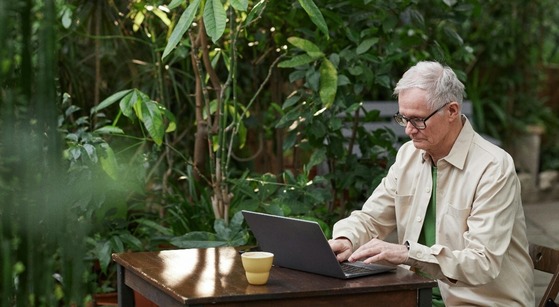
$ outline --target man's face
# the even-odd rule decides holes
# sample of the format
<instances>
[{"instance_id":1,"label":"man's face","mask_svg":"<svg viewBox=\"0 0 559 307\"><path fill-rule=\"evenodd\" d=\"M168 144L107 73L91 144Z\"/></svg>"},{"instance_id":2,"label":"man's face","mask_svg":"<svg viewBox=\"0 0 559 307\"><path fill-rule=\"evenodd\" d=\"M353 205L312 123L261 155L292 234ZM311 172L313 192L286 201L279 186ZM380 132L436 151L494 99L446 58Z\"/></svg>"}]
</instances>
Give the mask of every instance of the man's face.
<instances>
[{"instance_id":1,"label":"man's face","mask_svg":"<svg viewBox=\"0 0 559 307\"><path fill-rule=\"evenodd\" d=\"M405 132L412 140L416 148L424 150L429 153L433 153L441 150L440 146L443 144L448 132L448 123L445 116L446 106L432 116L425 122L426 128L422 130L416 129L409 121L405 128ZM399 106L399 113L409 119L416 118L427 118L434 110L429 108L427 102L426 93L423 89L412 88L400 92L398 100Z\"/></svg>"}]
</instances>

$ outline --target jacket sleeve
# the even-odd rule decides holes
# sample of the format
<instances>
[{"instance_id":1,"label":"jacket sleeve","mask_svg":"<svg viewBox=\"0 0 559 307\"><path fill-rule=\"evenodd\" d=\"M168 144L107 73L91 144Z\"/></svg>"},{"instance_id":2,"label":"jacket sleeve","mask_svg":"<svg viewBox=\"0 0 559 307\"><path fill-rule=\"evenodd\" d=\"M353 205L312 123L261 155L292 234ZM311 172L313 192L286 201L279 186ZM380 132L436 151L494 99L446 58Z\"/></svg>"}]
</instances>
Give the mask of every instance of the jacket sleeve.
<instances>
[{"instance_id":1,"label":"jacket sleeve","mask_svg":"<svg viewBox=\"0 0 559 307\"><path fill-rule=\"evenodd\" d=\"M396 227L396 221L394 203L395 184L396 180L394 174L394 165L389 170L387 176L383 178L381 182L366 201L361 210L353 211L348 217L337 222L333 228L333 238L346 237L352 242L354 250L374 238L384 239L393 232Z\"/></svg>"}]
</instances>

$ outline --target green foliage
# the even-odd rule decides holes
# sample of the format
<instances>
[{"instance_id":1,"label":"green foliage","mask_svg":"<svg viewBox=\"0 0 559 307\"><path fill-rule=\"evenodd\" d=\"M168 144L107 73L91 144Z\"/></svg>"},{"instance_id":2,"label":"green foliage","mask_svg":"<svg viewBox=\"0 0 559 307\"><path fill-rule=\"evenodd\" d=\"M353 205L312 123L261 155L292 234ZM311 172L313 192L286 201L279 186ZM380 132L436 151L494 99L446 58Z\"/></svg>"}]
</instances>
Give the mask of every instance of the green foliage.
<instances>
[{"instance_id":1,"label":"green foliage","mask_svg":"<svg viewBox=\"0 0 559 307\"><path fill-rule=\"evenodd\" d=\"M319 29L326 38L329 39L329 32L328 27L326 23L322 14L316 4L311 0L298 0L299 3L307 13L311 20Z\"/></svg>"},{"instance_id":2,"label":"green foliage","mask_svg":"<svg viewBox=\"0 0 559 307\"><path fill-rule=\"evenodd\" d=\"M206 33L215 44L225 34L226 21L227 18L224 6L220 0L205 0L203 7L203 14L201 19L205 23ZM201 0L195 0L188 4L187 8L182 14L177 25L175 26L163 53L163 59L172 52L173 48L175 48L191 25L195 17L200 6ZM298 0L314 24L316 24L322 33L328 37L328 27L320 11L316 5L312 0ZM252 22L255 15L260 15L264 1L262 0L255 4L247 19L245 21L245 26ZM230 5L236 10L240 12L245 12L248 8L249 0L233 0ZM175 8L179 6L182 1L173 0L170 4L170 8Z\"/></svg>"},{"instance_id":3,"label":"green foliage","mask_svg":"<svg viewBox=\"0 0 559 307\"><path fill-rule=\"evenodd\" d=\"M8 27L6 31L0 31L0 43L3 47L0 53L0 157L0 246L0 306L51 306L77 304L83 304L87 287L84 278L88 272L83 262L86 247L83 239L90 227L89 222L78 217L73 210L74 202L82 196L77 193L74 185L69 185L66 170L60 160L62 145L56 129L57 96L55 90L55 25L56 12L53 1L42 1L40 6L33 1L21 2L2 2L0 10Z\"/></svg>"},{"instance_id":4,"label":"green foliage","mask_svg":"<svg viewBox=\"0 0 559 307\"><path fill-rule=\"evenodd\" d=\"M171 34L168 42L163 53L162 58L164 58L175 48L191 25L196 15L196 13L200 4L200 0L194 0L182 14L176 26ZM171 9L179 5L180 1L173 1L170 6Z\"/></svg>"},{"instance_id":5,"label":"green foliage","mask_svg":"<svg viewBox=\"0 0 559 307\"><path fill-rule=\"evenodd\" d=\"M73 210L76 215L90 222L91 228L86 240L89 249L86 257L93 263L98 263L98 270L92 278L104 277L98 286L101 291L114 291L114 268L110 267L113 253L129 250L137 251L157 248L158 244L167 243L172 235L171 230L154 222L150 212L145 210L144 205L139 204L138 213L134 213L134 206L130 205L134 199L144 194L143 187L146 174L142 166L145 155L140 149L151 141L161 146L164 133L172 130L175 120L171 113L137 89L121 91L112 95L90 110L89 115L80 116L80 108L71 104L71 98L66 94L64 104L67 108L63 117L59 118L60 128L67 142L64 156L69 163L69 183L80 194L80 198L75 200ZM138 119L146 129L150 137L136 140L125 134L124 129L117 126L121 113L131 119ZM118 102L119 108L117 119L111 122L103 111L107 111ZM132 148L139 148L134 155L126 154ZM127 149L115 153L113 147ZM119 142L112 139L118 137L124 139Z\"/></svg>"},{"instance_id":6,"label":"green foliage","mask_svg":"<svg viewBox=\"0 0 559 307\"><path fill-rule=\"evenodd\" d=\"M216 219L214 226L215 234L214 232L192 231L181 236L177 236L170 239L170 243L179 248L203 248L225 246L241 246L246 244L249 236L247 231L243 224L244 220L240 211L236 213L227 225L223 219Z\"/></svg>"},{"instance_id":7,"label":"green foliage","mask_svg":"<svg viewBox=\"0 0 559 307\"><path fill-rule=\"evenodd\" d=\"M151 138L157 145L162 145L164 134L176 130L176 124L174 115L163 106L155 101L151 100L147 95L136 89L120 91L114 94L104 100L97 106L91 109L91 113L94 114L120 100L120 110L115 121L112 126L114 129L116 126L121 113L133 120L137 118L144 126ZM99 132L120 132L121 130L110 129L111 127L102 127Z\"/></svg>"},{"instance_id":8,"label":"green foliage","mask_svg":"<svg viewBox=\"0 0 559 307\"><path fill-rule=\"evenodd\" d=\"M378 111L364 112L363 100L392 100L392 88L405 69L419 60L436 59L452 66L467 85L468 97L474 103L477 127L495 136L513 135L527 124L542 123L555 128L556 120L538 98L542 63L557 61L557 7L553 0L496 2L464 1L300 0L296 1L200 0L147 1L57 1L33 1L0 2L0 17L7 25L0 29L1 123L0 200L1 206L0 281L1 305L54 305L72 302L81 303L86 291L114 291L114 270L110 257L112 252L168 248L255 244L239 212L244 209L317 220L329 237L333 222L359 206L381 179L394 158L394 136L387 130L368 131L365 125L378 119ZM224 218L216 217L214 209L216 190L232 196ZM201 166L194 163L196 136L206 134L204 155L214 157ZM203 25L209 40L202 48L190 40ZM551 145L543 156L547 167L556 168L552 154L558 150ZM63 284L51 277L56 272L62 276Z\"/></svg>"},{"instance_id":9,"label":"green foliage","mask_svg":"<svg viewBox=\"0 0 559 307\"><path fill-rule=\"evenodd\" d=\"M483 131L503 140L506 146L520 133L524 133L528 125L552 126L555 119L546 104L546 98L540 95L542 86L546 84L543 64L550 60L545 58L545 49L541 47L544 41L557 40L557 26L550 24L545 16L551 17L557 14L556 2L547 0L527 2L515 1L480 3L471 0L472 6L470 18L464 23L463 30L467 40L471 41L476 54L476 60L469 68L468 91L475 107L478 127ZM551 34L548 39L543 36L547 33Z\"/></svg>"},{"instance_id":10,"label":"green foliage","mask_svg":"<svg viewBox=\"0 0 559 307\"><path fill-rule=\"evenodd\" d=\"M285 101L282 107L284 113L275 128L289 128L283 150L298 148L312 153L327 144L321 158L328 169L325 177L331 182L334 196L330 209L341 205L342 212L357 207L378 183L393 159L395 151L392 145L394 136L388 131L367 131L365 123L377 120L378 113L361 110L361 102L366 99L391 100L391 89L403 70L412 62L423 59L438 59L448 63L468 60L469 48L448 20L466 15L468 11L463 7L451 7L444 4L435 4L428 9L421 10L418 4L407 1L353 1L334 4L323 0L323 10L336 13L326 14L326 23L330 24L329 40L325 40L321 35L310 31L301 31L306 37L291 37L286 40L296 48L289 48L289 58L281 62L278 67L290 69L289 82L302 84ZM440 49L449 38L454 48ZM359 157L354 150L357 146L362 150ZM356 116L357 109L366 115ZM437 17L430 20L424 16Z\"/></svg>"}]
</instances>

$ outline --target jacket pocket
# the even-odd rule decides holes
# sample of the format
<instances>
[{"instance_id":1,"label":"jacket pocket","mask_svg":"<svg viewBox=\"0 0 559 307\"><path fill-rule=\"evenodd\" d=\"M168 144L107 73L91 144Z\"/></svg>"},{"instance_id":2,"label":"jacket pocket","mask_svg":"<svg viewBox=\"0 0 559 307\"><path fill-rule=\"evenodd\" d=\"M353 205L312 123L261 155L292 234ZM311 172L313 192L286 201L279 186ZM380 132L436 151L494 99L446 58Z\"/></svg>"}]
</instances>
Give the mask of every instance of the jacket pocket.
<instances>
[{"instance_id":1,"label":"jacket pocket","mask_svg":"<svg viewBox=\"0 0 559 307\"><path fill-rule=\"evenodd\" d=\"M467 221L470 214L470 208L459 209L455 207L448 203L446 209L440 221L439 234L443 236L444 239L440 240L440 243L447 246L455 248L462 248L464 245L464 239L463 234L468 230Z\"/></svg>"}]
</instances>

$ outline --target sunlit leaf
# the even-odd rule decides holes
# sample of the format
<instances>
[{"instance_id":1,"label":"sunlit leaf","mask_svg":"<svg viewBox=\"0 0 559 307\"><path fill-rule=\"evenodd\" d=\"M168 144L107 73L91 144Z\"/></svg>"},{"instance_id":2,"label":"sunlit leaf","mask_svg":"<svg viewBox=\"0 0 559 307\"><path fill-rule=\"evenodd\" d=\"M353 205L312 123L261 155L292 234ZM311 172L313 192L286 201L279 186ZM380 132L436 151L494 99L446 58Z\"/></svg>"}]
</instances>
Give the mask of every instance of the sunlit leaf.
<instances>
[{"instance_id":1,"label":"sunlit leaf","mask_svg":"<svg viewBox=\"0 0 559 307\"><path fill-rule=\"evenodd\" d=\"M62 20L61 19L63 27L67 29L70 28L70 27L72 23L72 10L71 10L67 7L63 9Z\"/></svg>"},{"instance_id":2,"label":"sunlit leaf","mask_svg":"<svg viewBox=\"0 0 559 307\"><path fill-rule=\"evenodd\" d=\"M159 106L159 107L162 111L164 115L168 122L167 127L165 131L166 133L175 131L177 126L176 124L176 120L174 114L167 109L160 105Z\"/></svg>"},{"instance_id":3,"label":"sunlit leaf","mask_svg":"<svg viewBox=\"0 0 559 307\"><path fill-rule=\"evenodd\" d=\"M312 0L298 0L298 1L303 8L307 13L311 19L311 20L326 37L326 39L329 39L329 34L328 27L326 23L322 14L319 9L316 5Z\"/></svg>"},{"instance_id":4,"label":"sunlit leaf","mask_svg":"<svg viewBox=\"0 0 559 307\"><path fill-rule=\"evenodd\" d=\"M97 162L97 158L96 151L94 146L90 144L85 144L84 143L83 148L92 162Z\"/></svg>"},{"instance_id":5,"label":"sunlit leaf","mask_svg":"<svg viewBox=\"0 0 559 307\"><path fill-rule=\"evenodd\" d=\"M112 95L101 102L96 106L92 108L90 113L93 114L111 105L117 101L119 101L123 97L133 91L132 89L128 89L130 90L126 90L120 91Z\"/></svg>"},{"instance_id":6,"label":"sunlit leaf","mask_svg":"<svg viewBox=\"0 0 559 307\"><path fill-rule=\"evenodd\" d=\"M103 170L106 174L114 180L117 180L118 176L118 164L114 153L111 147L104 143L98 147L101 151L99 155L99 159Z\"/></svg>"},{"instance_id":7,"label":"sunlit leaf","mask_svg":"<svg viewBox=\"0 0 559 307\"><path fill-rule=\"evenodd\" d=\"M316 60L307 54L302 54L294 57L288 60L280 62L277 67L284 68L292 68L304 65L312 62Z\"/></svg>"},{"instance_id":8,"label":"sunlit leaf","mask_svg":"<svg viewBox=\"0 0 559 307\"><path fill-rule=\"evenodd\" d=\"M137 94L138 90L134 90L127 95L120 101L119 105L122 112L125 116L131 119L135 119L135 115L134 108L139 99L138 95Z\"/></svg>"},{"instance_id":9,"label":"sunlit leaf","mask_svg":"<svg viewBox=\"0 0 559 307\"><path fill-rule=\"evenodd\" d=\"M132 110L133 110L136 117L141 121L143 121L143 117L144 115L142 109L144 106L144 102L149 101L151 101L150 97L148 96L144 93L138 90L134 90L137 98L133 104L131 106ZM135 117L130 117L133 118Z\"/></svg>"},{"instance_id":10,"label":"sunlit leaf","mask_svg":"<svg viewBox=\"0 0 559 307\"><path fill-rule=\"evenodd\" d=\"M169 40L165 48L163 53L162 58L163 59L175 48L182 38L183 36L189 28L193 21L199 6L201 0L193 0L181 16L177 24L170 35Z\"/></svg>"},{"instance_id":11,"label":"sunlit leaf","mask_svg":"<svg viewBox=\"0 0 559 307\"><path fill-rule=\"evenodd\" d=\"M324 56L324 54L319 48L319 47L310 41L302 38L296 37L289 37L287 41L299 49L303 50L310 56L314 59L316 59L320 58Z\"/></svg>"},{"instance_id":12,"label":"sunlit leaf","mask_svg":"<svg viewBox=\"0 0 559 307\"><path fill-rule=\"evenodd\" d=\"M171 21L168 17L166 13L161 10L157 8L155 8L151 11L167 26L169 26L171 25Z\"/></svg>"},{"instance_id":13,"label":"sunlit leaf","mask_svg":"<svg viewBox=\"0 0 559 307\"><path fill-rule=\"evenodd\" d=\"M320 89L319 93L324 107L329 108L334 102L337 90L337 71L333 64L326 58L322 63L320 69Z\"/></svg>"},{"instance_id":14,"label":"sunlit leaf","mask_svg":"<svg viewBox=\"0 0 559 307\"><path fill-rule=\"evenodd\" d=\"M69 140L76 143L78 142L78 135L74 133L70 133L66 135L65 139Z\"/></svg>"},{"instance_id":15,"label":"sunlit leaf","mask_svg":"<svg viewBox=\"0 0 559 307\"><path fill-rule=\"evenodd\" d=\"M225 10L220 0L207 0L204 9L203 17L206 29L207 34L211 39L215 44L223 34L225 29L226 23L226 15Z\"/></svg>"},{"instance_id":16,"label":"sunlit leaf","mask_svg":"<svg viewBox=\"0 0 559 307\"><path fill-rule=\"evenodd\" d=\"M79 159L81 155L81 151L79 147L71 147L69 150L69 154L73 160L77 160Z\"/></svg>"},{"instance_id":17,"label":"sunlit leaf","mask_svg":"<svg viewBox=\"0 0 559 307\"><path fill-rule=\"evenodd\" d=\"M94 132L101 134L124 134L124 132L121 128L113 126L104 126L100 128L95 130Z\"/></svg>"},{"instance_id":18,"label":"sunlit leaf","mask_svg":"<svg viewBox=\"0 0 559 307\"><path fill-rule=\"evenodd\" d=\"M141 106L141 120L149 134L153 140L157 145L161 145L163 141L164 132L165 130L163 122L163 118L161 112L160 112L156 102L151 100L142 101Z\"/></svg>"},{"instance_id":19,"label":"sunlit leaf","mask_svg":"<svg viewBox=\"0 0 559 307\"><path fill-rule=\"evenodd\" d=\"M251 23L254 19L261 15L265 7L265 2L266 1L262 0L255 4L249 13L245 21L244 22L244 26L246 26Z\"/></svg>"},{"instance_id":20,"label":"sunlit leaf","mask_svg":"<svg viewBox=\"0 0 559 307\"><path fill-rule=\"evenodd\" d=\"M141 25L142 24L145 17L145 16L142 11L138 11L135 16L133 22L133 31L136 32L138 31Z\"/></svg>"}]
</instances>

